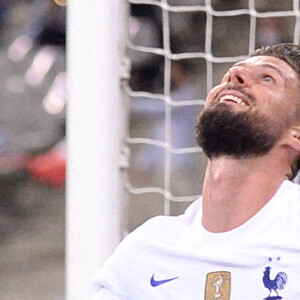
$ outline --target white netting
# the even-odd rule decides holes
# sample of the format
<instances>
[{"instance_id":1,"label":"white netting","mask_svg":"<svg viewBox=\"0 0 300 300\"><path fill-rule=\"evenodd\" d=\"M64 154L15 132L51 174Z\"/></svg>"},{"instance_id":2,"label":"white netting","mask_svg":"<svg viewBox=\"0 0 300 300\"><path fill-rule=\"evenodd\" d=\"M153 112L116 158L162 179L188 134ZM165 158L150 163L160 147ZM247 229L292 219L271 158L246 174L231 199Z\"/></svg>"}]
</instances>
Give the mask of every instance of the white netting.
<instances>
[{"instance_id":1,"label":"white netting","mask_svg":"<svg viewBox=\"0 0 300 300\"><path fill-rule=\"evenodd\" d=\"M299 0L278 0L274 1L236 0L128 0L131 5L130 36L128 42L129 52L132 63L131 79L126 89L131 101L131 113L130 132L127 141L131 150L131 162L127 185L130 194L129 231L151 216L158 214L176 214L182 211L190 201L198 197L202 188L206 159L194 140L193 128L197 117L205 101L206 94L219 80L221 76L231 64L246 57L258 46L282 42L290 42L299 43L300 31L300 23Z\"/></svg>"}]
</instances>

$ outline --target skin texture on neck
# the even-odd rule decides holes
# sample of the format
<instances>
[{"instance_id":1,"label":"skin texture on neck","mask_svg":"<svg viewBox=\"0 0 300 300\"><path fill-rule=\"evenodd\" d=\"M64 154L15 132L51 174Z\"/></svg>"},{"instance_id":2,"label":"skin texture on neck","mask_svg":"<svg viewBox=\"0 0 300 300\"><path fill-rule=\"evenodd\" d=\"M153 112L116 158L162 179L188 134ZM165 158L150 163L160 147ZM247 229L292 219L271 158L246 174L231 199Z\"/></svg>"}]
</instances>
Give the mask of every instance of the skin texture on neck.
<instances>
[{"instance_id":1,"label":"skin texture on neck","mask_svg":"<svg viewBox=\"0 0 300 300\"><path fill-rule=\"evenodd\" d=\"M283 181L287 179L291 174L290 164L288 156L282 151L277 151L274 149L267 155L260 157L242 159L236 159L232 157L224 156L210 160L206 172L203 190L203 225L209 232L225 232L233 229L245 223L259 211L274 195Z\"/></svg>"}]
</instances>

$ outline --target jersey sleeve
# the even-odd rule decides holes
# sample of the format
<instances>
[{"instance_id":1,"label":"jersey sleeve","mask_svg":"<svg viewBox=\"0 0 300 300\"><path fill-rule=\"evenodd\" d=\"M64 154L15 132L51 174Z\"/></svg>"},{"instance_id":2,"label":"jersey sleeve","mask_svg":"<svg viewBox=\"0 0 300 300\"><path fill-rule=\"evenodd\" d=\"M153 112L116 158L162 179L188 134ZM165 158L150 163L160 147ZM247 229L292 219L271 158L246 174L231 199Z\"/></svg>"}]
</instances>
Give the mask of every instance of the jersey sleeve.
<instances>
[{"instance_id":1,"label":"jersey sleeve","mask_svg":"<svg viewBox=\"0 0 300 300\"><path fill-rule=\"evenodd\" d=\"M128 265L134 256L135 254L135 244L139 238L137 237L139 230L135 230L135 232L133 232L123 239L111 256L107 259L94 278L92 285L93 296L92 300L105 299L111 300L109 299L127 300L128 288L127 280L130 275L131 269Z\"/></svg>"},{"instance_id":2,"label":"jersey sleeve","mask_svg":"<svg viewBox=\"0 0 300 300\"><path fill-rule=\"evenodd\" d=\"M132 277L136 276L137 272L135 266L137 265L135 259L137 254L143 251L145 243L150 234L151 234L153 220L149 220L143 225L136 229L127 236L123 240L117 247L113 253L106 261L94 278L92 285L93 296L92 300L100 299L99 297L103 295L103 299L114 299L123 300L128 299L128 295L132 290Z\"/></svg>"},{"instance_id":3,"label":"jersey sleeve","mask_svg":"<svg viewBox=\"0 0 300 300\"><path fill-rule=\"evenodd\" d=\"M107 300L112 300L116 299L121 300L125 299L125 293L123 285L124 285L122 278L126 278L124 272L124 261L127 253L126 248L126 241L122 241L114 252L108 259L103 266L98 272L94 278L92 284L93 297L92 300L96 300L100 299Z\"/></svg>"}]
</instances>

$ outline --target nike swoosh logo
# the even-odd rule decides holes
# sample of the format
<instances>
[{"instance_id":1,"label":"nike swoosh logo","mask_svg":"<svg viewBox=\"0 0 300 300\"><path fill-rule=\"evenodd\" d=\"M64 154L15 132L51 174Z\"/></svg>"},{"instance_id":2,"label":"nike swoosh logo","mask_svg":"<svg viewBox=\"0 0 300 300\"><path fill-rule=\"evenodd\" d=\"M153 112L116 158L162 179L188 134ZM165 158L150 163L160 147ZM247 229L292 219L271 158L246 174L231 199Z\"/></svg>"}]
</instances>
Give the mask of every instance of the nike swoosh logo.
<instances>
[{"instance_id":1,"label":"nike swoosh logo","mask_svg":"<svg viewBox=\"0 0 300 300\"><path fill-rule=\"evenodd\" d=\"M177 277L172 278L161 280L155 280L154 277L154 273L151 278L150 283L152 287L156 287L158 286L174 280L179 278Z\"/></svg>"}]
</instances>

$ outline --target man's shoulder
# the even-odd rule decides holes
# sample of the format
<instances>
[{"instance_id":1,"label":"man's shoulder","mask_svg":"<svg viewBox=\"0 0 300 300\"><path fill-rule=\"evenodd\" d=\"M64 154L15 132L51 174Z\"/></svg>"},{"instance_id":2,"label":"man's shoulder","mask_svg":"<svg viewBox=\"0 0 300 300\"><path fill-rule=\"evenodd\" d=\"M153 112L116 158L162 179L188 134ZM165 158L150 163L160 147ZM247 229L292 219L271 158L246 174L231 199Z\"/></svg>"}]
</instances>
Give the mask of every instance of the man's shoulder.
<instances>
[{"instance_id":1,"label":"man's shoulder","mask_svg":"<svg viewBox=\"0 0 300 300\"><path fill-rule=\"evenodd\" d=\"M182 228L188 226L193 222L194 218L198 211L200 203L200 200L196 200L188 206L184 213L177 216L171 216L161 215L153 217L144 222L144 223L134 231L141 233L149 232L150 234L154 232L157 234L157 232L165 232L167 233L171 231L176 231L177 227Z\"/></svg>"},{"instance_id":2,"label":"man's shoulder","mask_svg":"<svg viewBox=\"0 0 300 300\"><path fill-rule=\"evenodd\" d=\"M177 240L178 236L187 232L190 226L193 222L196 214L197 214L200 203L199 200L192 202L183 214L176 216L169 216L161 215L150 218L137 228L126 236L122 243L124 247L132 249L134 248L145 247L161 243L161 242L169 244L173 243L175 239Z\"/></svg>"},{"instance_id":3,"label":"man's shoulder","mask_svg":"<svg viewBox=\"0 0 300 300\"><path fill-rule=\"evenodd\" d=\"M281 195L288 195L292 198L298 202L300 202L296 200L300 200L300 185L297 183L290 181L287 180L283 182L280 189L281 189Z\"/></svg>"},{"instance_id":4,"label":"man's shoulder","mask_svg":"<svg viewBox=\"0 0 300 300\"><path fill-rule=\"evenodd\" d=\"M157 263L162 261L181 246L182 248L185 244L183 239L186 239L186 234L196 215L200 204L199 201L194 201L187 209L184 214L177 216L160 216L152 217L125 237L115 250L95 277L93 285L95 291L99 291L102 289L107 289L117 295L124 295L124 291L127 291L128 286L126 286L127 281L132 283L133 275L136 281L137 274L146 274L148 281L147 266L151 264L151 273L154 260Z\"/></svg>"},{"instance_id":5,"label":"man's shoulder","mask_svg":"<svg viewBox=\"0 0 300 300\"><path fill-rule=\"evenodd\" d=\"M299 225L300 223L300 185L296 183L286 180L282 185L279 191L278 196L279 204L280 202L279 207L281 207L281 212L285 211L286 216L287 214L289 220L293 219L295 222L296 220ZM294 216L294 219L291 217Z\"/></svg>"}]
</instances>

